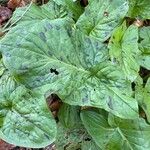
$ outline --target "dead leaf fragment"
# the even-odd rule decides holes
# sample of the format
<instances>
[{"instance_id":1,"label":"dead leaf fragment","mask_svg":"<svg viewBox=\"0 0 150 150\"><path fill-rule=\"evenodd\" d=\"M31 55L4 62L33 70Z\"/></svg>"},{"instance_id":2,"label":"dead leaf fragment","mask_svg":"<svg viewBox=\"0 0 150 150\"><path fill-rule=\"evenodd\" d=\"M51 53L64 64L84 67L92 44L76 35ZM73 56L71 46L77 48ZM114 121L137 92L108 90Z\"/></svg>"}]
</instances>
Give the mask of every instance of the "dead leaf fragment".
<instances>
[{"instance_id":1,"label":"dead leaf fragment","mask_svg":"<svg viewBox=\"0 0 150 150\"><path fill-rule=\"evenodd\" d=\"M142 20L137 19L136 22L135 20L133 24L138 27L142 27L144 23Z\"/></svg>"},{"instance_id":2,"label":"dead leaf fragment","mask_svg":"<svg viewBox=\"0 0 150 150\"><path fill-rule=\"evenodd\" d=\"M0 6L0 25L2 25L2 23L10 18L12 14L12 11L6 7Z\"/></svg>"},{"instance_id":3,"label":"dead leaf fragment","mask_svg":"<svg viewBox=\"0 0 150 150\"><path fill-rule=\"evenodd\" d=\"M2 140L0 140L0 150L12 150L15 146L7 143Z\"/></svg>"},{"instance_id":4,"label":"dead leaf fragment","mask_svg":"<svg viewBox=\"0 0 150 150\"><path fill-rule=\"evenodd\" d=\"M0 30L0 37L2 37L5 33L4 32Z\"/></svg>"},{"instance_id":5,"label":"dead leaf fragment","mask_svg":"<svg viewBox=\"0 0 150 150\"><path fill-rule=\"evenodd\" d=\"M7 7L13 10L17 8L18 7L22 7L26 5L24 1L25 0L9 0L8 4L7 2Z\"/></svg>"}]
</instances>

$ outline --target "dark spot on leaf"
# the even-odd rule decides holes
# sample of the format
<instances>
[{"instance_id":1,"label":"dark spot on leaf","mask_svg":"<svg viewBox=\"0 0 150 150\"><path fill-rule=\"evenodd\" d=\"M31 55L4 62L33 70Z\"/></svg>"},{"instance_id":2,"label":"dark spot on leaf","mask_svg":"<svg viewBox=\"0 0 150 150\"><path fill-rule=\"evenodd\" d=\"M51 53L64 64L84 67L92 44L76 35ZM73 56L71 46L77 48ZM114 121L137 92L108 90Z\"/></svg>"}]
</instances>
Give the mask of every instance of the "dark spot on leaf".
<instances>
[{"instance_id":1,"label":"dark spot on leaf","mask_svg":"<svg viewBox=\"0 0 150 150\"><path fill-rule=\"evenodd\" d=\"M30 91L27 92L31 95L33 93Z\"/></svg>"},{"instance_id":2,"label":"dark spot on leaf","mask_svg":"<svg viewBox=\"0 0 150 150\"><path fill-rule=\"evenodd\" d=\"M83 140L87 141L91 141L92 140L88 137Z\"/></svg>"},{"instance_id":3,"label":"dark spot on leaf","mask_svg":"<svg viewBox=\"0 0 150 150\"><path fill-rule=\"evenodd\" d=\"M118 89L122 87L121 85L117 85L116 83L116 86ZM122 94L123 94L123 93L122 92Z\"/></svg>"},{"instance_id":4,"label":"dark spot on leaf","mask_svg":"<svg viewBox=\"0 0 150 150\"><path fill-rule=\"evenodd\" d=\"M6 58L7 57L11 57L11 55L8 51L7 53L5 53Z\"/></svg>"},{"instance_id":5,"label":"dark spot on leaf","mask_svg":"<svg viewBox=\"0 0 150 150\"><path fill-rule=\"evenodd\" d=\"M78 48L81 48L82 47L80 43L78 44Z\"/></svg>"},{"instance_id":6,"label":"dark spot on leaf","mask_svg":"<svg viewBox=\"0 0 150 150\"><path fill-rule=\"evenodd\" d=\"M44 133L44 135L49 141L50 139L48 135Z\"/></svg>"},{"instance_id":7,"label":"dark spot on leaf","mask_svg":"<svg viewBox=\"0 0 150 150\"><path fill-rule=\"evenodd\" d=\"M47 29L44 25L44 29L46 33L47 31Z\"/></svg>"},{"instance_id":8,"label":"dark spot on leaf","mask_svg":"<svg viewBox=\"0 0 150 150\"><path fill-rule=\"evenodd\" d=\"M109 15L109 14L106 10L104 13L105 18L106 17L110 16Z\"/></svg>"},{"instance_id":9,"label":"dark spot on leaf","mask_svg":"<svg viewBox=\"0 0 150 150\"><path fill-rule=\"evenodd\" d=\"M88 95L87 95L83 98L82 99L83 104L84 103L88 102Z\"/></svg>"},{"instance_id":10,"label":"dark spot on leaf","mask_svg":"<svg viewBox=\"0 0 150 150\"><path fill-rule=\"evenodd\" d=\"M112 36L113 39L115 39L115 36Z\"/></svg>"},{"instance_id":11,"label":"dark spot on leaf","mask_svg":"<svg viewBox=\"0 0 150 150\"><path fill-rule=\"evenodd\" d=\"M111 23L109 23L108 26L110 28L112 28L113 24Z\"/></svg>"},{"instance_id":12,"label":"dark spot on leaf","mask_svg":"<svg viewBox=\"0 0 150 150\"><path fill-rule=\"evenodd\" d=\"M40 39L45 42L46 42L46 37L44 33L42 32L40 32L39 35L40 35Z\"/></svg>"},{"instance_id":13,"label":"dark spot on leaf","mask_svg":"<svg viewBox=\"0 0 150 150\"><path fill-rule=\"evenodd\" d=\"M56 25L56 30L60 30L60 26Z\"/></svg>"},{"instance_id":14,"label":"dark spot on leaf","mask_svg":"<svg viewBox=\"0 0 150 150\"><path fill-rule=\"evenodd\" d=\"M109 41L113 44L115 43L113 41Z\"/></svg>"},{"instance_id":15,"label":"dark spot on leaf","mask_svg":"<svg viewBox=\"0 0 150 150\"><path fill-rule=\"evenodd\" d=\"M119 18L120 18L120 14L116 14L116 17ZM119 20L115 21L118 22L118 21Z\"/></svg>"},{"instance_id":16,"label":"dark spot on leaf","mask_svg":"<svg viewBox=\"0 0 150 150\"><path fill-rule=\"evenodd\" d=\"M109 95L109 100L107 104L108 104L109 108L113 110L113 106L112 99Z\"/></svg>"},{"instance_id":17,"label":"dark spot on leaf","mask_svg":"<svg viewBox=\"0 0 150 150\"><path fill-rule=\"evenodd\" d=\"M26 95L22 95L22 98L25 99L26 97Z\"/></svg>"},{"instance_id":18,"label":"dark spot on leaf","mask_svg":"<svg viewBox=\"0 0 150 150\"><path fill-rule=\"evenodd\" d=\"M87 57L91 56L89 54L85 53L85 56Z\"/></svg>"},{"instance_id":19,"label":"dark spot on leaf","mask_svg":"<svg viewBox=\"0 0 150 150\"><path fill-rule=\"evenodd\" d=\"M41 82L41 80L42 79L38 78L34 81Z\"/></svg>"},{"instance_id":20,"label":"dark spot on leaf","mask_svg":"<svg viewBox=\"0 0 150 150\"><path fill-rule=\"evenodd\" d=\"M63 61L63 57L60 57L60 60Z\"/></svg>"},{"instance_id":21,"label":"dark spot on leaf","mask_svg":"<svg viewBox=\"0 0 150 150\"><path fill-rule=\"evenodd\" d=\"M94 90L95 92L95 89Z\"/></svg>"},{"instance_id":22,"label":"dark spot on leaf","mask_svg":"<svg viewBox=\"0 0 150 150\"><path fill-rule=\"evenodd\" d=\"M19 47L22 45L20 43L16 43L16 46Z\"/></svg>"},{"instance_id":23,"label":"dark spot on leaf","mask_svg":"<svg viewBox=\"0 0 150 150\"><path fill-rule=\"evenodd\" d=\"M69 60L69 56L67 54L66 58Z\"/></svg>"},{"instance_id":24,"label":"dark spot on leaf","mask_svg":"<svg viewBox=\"0 0 150 150\"><path fill-rule=\"evenodd\" d=\"M95 43L96 49L99 49L99 42L95 41L97 42Z\"/></svg>"},{"instance_id":25,"label":"dark spot on leaf","mask_svg":"<svg viewBox=\"0 0 150 150\"><path fill-rule=\"evenodd\" d=\"M88 38L87 37L85 41L89 44L91 44L91 40Z\"/></svg>"},{"instance_id":26,"label":"dark spot on leaf","mask_svg":"<svg viewBox=\"0 0 150 150\"><path fill-rule=\"evenodd\" d=\"M134 127L131 129L136 130L136 128Z\"/></svg>"},{"instance_id":27,"label":"dark spot on leaf","mask_svg":"<svg viewBox=\"0 0 150 150\"><path fill-rule=\"evenodd\" d=\"M59 75L59 72L55 69L51 68L50 71L50 72L56 74L54 75Z\"/></svg>"},{"instance_id":28,"label":"dark spot on leaf","mask_svg":"<svg viewBox=\"0 0 150 150\"><path fill-rule=\"evenodd\" d=\"M105 31L104 34L105 38L106 37L110 34L110 31Z\"/></svg>"},{"instance_id":29,"label":"dark spot on leaf","mask_svg":"<svg viewBox=\"0 0 150 150\"><path fill-rule=\"evenodd\" d=\"M68 139L69 138L67 134L65 137L65 139Z\"/></svg>"},{"instance_id":30,"label":"dark spot on leaf","mask_svg":"<svg viewBox=\"0 0 150 150\"><path fill-rule=\"evenodd\" d=\"M20 67L21 70L28 70L30 68L27 66L22 64Z\"/></svg>"},{"instance_id":31,"label":"dark spot on leaf","mask_svg":"<svg viewBox=\"0 0 150 150\"><path fill-rule=\"evenodd\" d=\"M53 28L53 26L49 23L47 23L46 26L49 30Z\"/></svg>"},{"instance_id":32,"label":"dark spot on leaf","mask_svg":"<svg viewBox=\"0 0 150 150\"><path fill-rule=\"evenodd\" d=\"M53 56L52 55L51 51L48 51L49 56Z\"/></svg>"}]
</instances>

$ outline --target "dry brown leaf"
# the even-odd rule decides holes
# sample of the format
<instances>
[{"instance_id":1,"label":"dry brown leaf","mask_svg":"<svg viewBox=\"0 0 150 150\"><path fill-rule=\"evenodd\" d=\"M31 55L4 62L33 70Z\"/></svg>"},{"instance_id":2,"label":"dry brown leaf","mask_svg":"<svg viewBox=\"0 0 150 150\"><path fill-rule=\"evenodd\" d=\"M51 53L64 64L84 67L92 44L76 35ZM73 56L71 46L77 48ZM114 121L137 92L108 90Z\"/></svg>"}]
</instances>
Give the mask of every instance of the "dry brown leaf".
<instances>
[{"instance_id":1,"label":"dry brown leaf","mask_svg":"<svg viewBox=\"0 0 150 150\"><path fill-rule=\"evenodd\" d=\"M24 1L25 0L9 0L8 4L7 2L7 7L13 10L18 7L22 7L26 5Z\"/></svg>"},{"instance_id":2,"label":"dry brown leaf","mask_svg":"<svg viewBox=\"0 0 150 150\"><path fill-rule=\"evenodd\" d=\"M136 22L135 20L133 24L138 27L142 27L144 23L142 20L137 19Z\"/></svg>"},{"instance_id":3,"label":"dry brown leaf","mask_svg":"<svg viewBox=\"0 0 150 150\"><path fill-rule=\"evenodd\" d=\"M0 25L5 21L9 19L11 17L12 13L12 11L6 7L0 6Z\"/></svg>"},{"instance_id":4,"label":"dry brown leaf","mask_svg":"<svg viewBox=\"0 0 150 150\"><path fill-rule=\"evenodd\" d=\"M7 143L2 140L0 140L0 150L12 150L15 146Z\"/></svg>"}]
</instances>

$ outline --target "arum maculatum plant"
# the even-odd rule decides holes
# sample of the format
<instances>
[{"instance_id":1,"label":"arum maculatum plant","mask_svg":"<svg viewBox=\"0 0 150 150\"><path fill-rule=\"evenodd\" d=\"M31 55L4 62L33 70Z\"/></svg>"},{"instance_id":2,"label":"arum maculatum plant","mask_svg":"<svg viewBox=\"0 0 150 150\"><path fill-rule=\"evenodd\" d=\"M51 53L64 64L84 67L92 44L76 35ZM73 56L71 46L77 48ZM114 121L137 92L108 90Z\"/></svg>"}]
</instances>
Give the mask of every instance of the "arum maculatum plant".
<instances>
[{"instance_id":1,"label":"arum maculatum plant","mask_svg":"<svg viewBox=\"0 0 150 150\"><path fill-rule=\"evenodd\" d=\"M33 4L16 10L11 19L11 24L9 30L0 41L0 50L1 54L0 63L0 138L9 143L23 147L40 148L55 143L57 150L75 150L79 149L84 150L150 150L150 50L150 14L150 0L89 0L86 7L81 6L80 1L66 0L50 0L47 4L40 6ZM49 108L46 101L50 96L55 94L60 98L61 104L57 114L57 122ZM140 20L143 24L136 26Z\"/></svg>"}]
</instances>

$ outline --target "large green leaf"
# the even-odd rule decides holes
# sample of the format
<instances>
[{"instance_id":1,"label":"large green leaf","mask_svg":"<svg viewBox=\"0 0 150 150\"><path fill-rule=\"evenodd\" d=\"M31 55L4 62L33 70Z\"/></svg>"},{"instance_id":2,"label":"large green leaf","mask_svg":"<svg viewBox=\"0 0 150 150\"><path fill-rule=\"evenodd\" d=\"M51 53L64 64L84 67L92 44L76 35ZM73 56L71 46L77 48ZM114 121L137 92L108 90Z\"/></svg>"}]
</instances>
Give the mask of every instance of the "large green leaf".
<instances>
[{"instance_id":1,"label":"large green leaf","mask_svg":"<svg viewBox=\"0 0 150 150\"><path fill-rule=\"evenodd\" d=\"M150 78L149 78L144 88L142 84L137 84L136 87L135 96L140 106L142 107L146 114L147 119L150 123Z\"/></svg>"},{"instance_id":2,"label":"large green leaf","mask_svg":"<svg viewBox=\"0 0 150 150\"><path fill-rule=\"evenodd\" d=\"M117 129L119 134L120 134L121 138L120 142L122 147L124 147L124 150L149 150L150 144L150 139L149 141L150 135L150 125L146 123L144 119L140 118L136 120L124 120L119 118L112 115L110 115L108 120L111 127L115 128Z\"/></svg>"},{"instance_id":3,"label":"large green leaf","mask_svg":"<svg viewBox=\"0 0 150 150\"><path fill-rule=\"evenodd\" d=\"M149 66L150 62L150 27L142 27L140 30L140 35L141 41L139 45L139 47L142 53L141 55L140 62L141 66L145 67L146 69L150 70L150 64Z\"/></svg>"},{"instance_id":4,"label":"large green leaf","mask_svg":"<svg viewBox=\"0 0 150 150\"><path fill-rule=\"evenodd\" d=\"M76 20L79 17L82 12L82 8L81 7L77 2L73 2L72 0L66 0L62 2L64 3L55 2L52 0L46 4L41 6L41 7L34 4L25 7L21 7L17 9L16 10L13 15L11 19L11 21L12 23L20 21L20 22L25 21L33 21L42 20L46 18L51 20L59 18L62 18L67 16L71 16L75 18Z\"/></svg>"},{"instance_id":5,"label":"large green leaf","mask_svg":"<svg viewBox=\"0 0 150 150\"><path fill-rule=\"evenodd\" d=\"M121 21L126 14L128 10L128 4L126 0L90 0L88 5L85 10L85 11L80 17L77 22L77 26L80 30L88 35L96 38L100 40L100 41L104 41L108 39L110 36L114 28L119 25Z\"/></svg>"},{"instance_id":6,"label":"large green leaf","mask_svg":"<svg viewBox=\"0 0 150 150\"><path fill-rule=\"evenodd\" d=\"M67 16L67 10L61 5L59 5L52 1L48 2L50 3L41 6L41 7L34 4L32 4L29 6L17 8L12 17L11 20L12 23L19 21L21 22L24 21L37 21L37 20L39 21L44 19L47 18L51 20L59 18L63 18L63 17Z\"/></svg>"},{"instance_id":7,"label":"large green leaf","mask_svg":"<svg viewBox=\"0 0 150 150\"><path fill-rule=\"evenodd\" d=\"M47 107L44 97L37 93L32 92L21 85L18 85L10 76L5 73L6 74L2 76L0 80L0 139L2 139L8 142L9 143L19 146L36 148L40 147L44 147L50 144L55 141L56 135L56 124L52 116Z\"/></svg>"},{"instance_id":8,"label":"large green leaf","mask_svg":"<svg viewBox=\"0 0 150 150\"><path fill-rule=\"evenodd\" d=\"M76 20L78 19L81 14L82 14L84 9L81 7L80 2L79 0L75 1L73 0L52 0L54 1L58 4L60 4L65 7L67 7L65 8L69 11L67 12L71 12L71 13Z\"/></svg>"},{"instance_id":9,"label":"large green leaf","mask_svg":"<svg viewBox=\"0 0 150 150\"><path fill-rule=\"evenodd\" d=\"M132 25L128 28L126 26L125 21L120 27L116 28L112 35L112 36L109 43L109 47L110 51L109 51L111 59L116 63L118 63L122 68L126 76L129 80L134 81L138 75L139 69L140 65L139 67L138 60L140 52L138 48L138 29L137 27Z\"/></svg>"},{"instance_id":10,"label":"large green leaf","mask_svg":"<svg viewBox=\"0 0 150 150\"><path fill-rule=\"evenodd\" d=\"M49 90L50 94L55 93L65 102L72 105L89 106L100 107L121 117L126 118L133 118L138 116L138 109L137 102L132 98L130 94L131 85L125 79L124 74L119 67L108 60L108 51L105 45L94 38L85 35L71 27L70 22L65 19L58 19L53 21L45 20L32 24L28 25L28 29L25 25L24 29L21 24L17 26L7 34L0 44L3 55L5 65L11 72L16 79L20 82L31 88L36 88L46 84L45 91Z\"/></svg>"},{"instance_id":11,"label":"large green leaf","mask_svg":"<svg viewBox=\"0 0 150 150\"><path fill-rule=\"evenodd\" d=\"M96 143L101 149L118 150L149 150L150 144L150 139L149 141L150 135L150 127L143 119L131 120L125 120L117 118L109 114L109 118L107 122L107 116L101 114L101 112L97 110L98 111L90 110L83 110L81 113L81 118L85 127L90 135L91 135L93 139Z\"/></svg>"},{"instance_id":12,"label":"large green leaf","mask_svg":"<svg viewBox=\"0 0 150 150\"><path fill-rule=\"evenodd\" d=\"M134 18L138 17L139 18L146 19L150 19L150 1L148 0L129 0L129 9L128 16Z\"/></svg>"},{"instance_id":13,"label":"large green leaf","mask_svg":"<svg viewBox=\"0 0 150 150\"><path fill-rule=\"evenodd\" d=\"M82 141L81 150L101 150L101 148L96 145L96 143L92 140L88 141Z\"/></svg>"},{"instance_id":14,"label":"large green leaf","mask_svg":"<svg viewBox=\"0 0 150 150\"><path fill-rule=\"evenodd\" d=\"M64 127L69 128L80 127L81 125L80 115L79 110L80 112L80 107L78 106L72 106L64 103L61 107L58 114L58 118L61 123Z\"/></svg>"},{"instance_id":15,"label":"large green leaf","mask_svg":"<svg viewBox=\"0 0 150 150\"><path fill-rule=\"evenodd\" d=\"M99 148L94 141L93 141L91 137L87 132L85 128L84 129L83 125L79 127L80 126L76 126L73 128L72 129L64 128L64 126L59 122L57 125L58 131L57 138L55 143L56 147L57 150L81 150L79 149L84 150L100 150L100 146Z\"/></svg>"}]
</instances>

